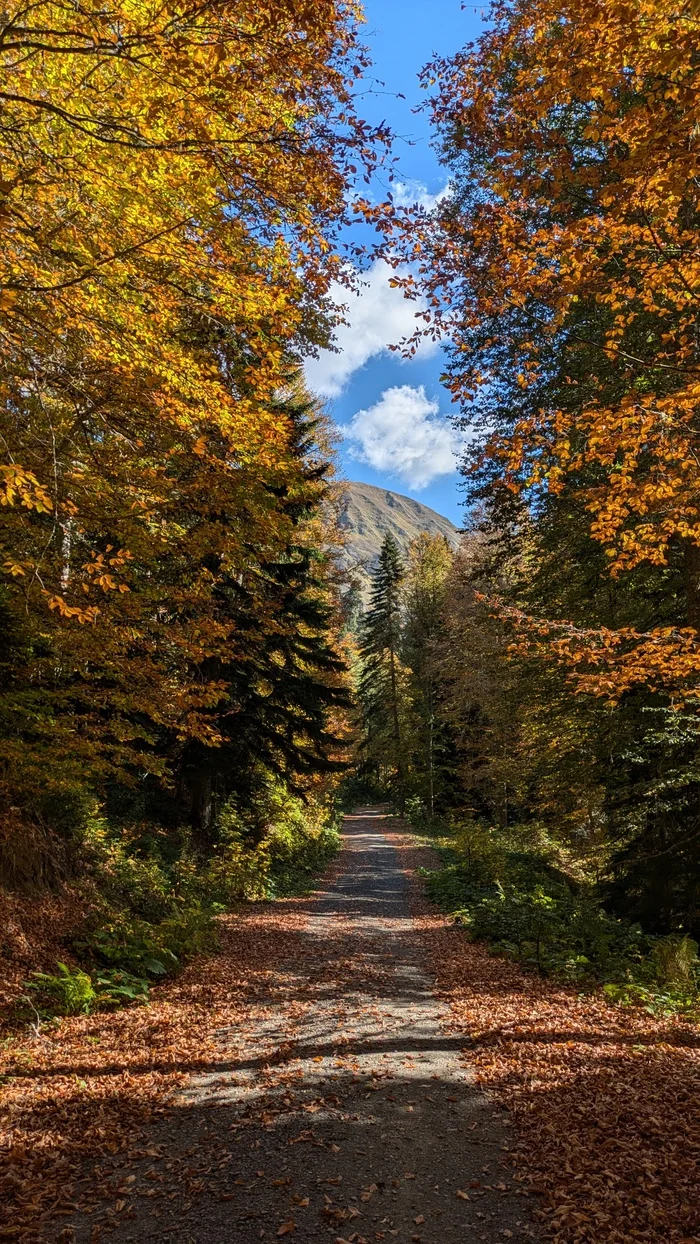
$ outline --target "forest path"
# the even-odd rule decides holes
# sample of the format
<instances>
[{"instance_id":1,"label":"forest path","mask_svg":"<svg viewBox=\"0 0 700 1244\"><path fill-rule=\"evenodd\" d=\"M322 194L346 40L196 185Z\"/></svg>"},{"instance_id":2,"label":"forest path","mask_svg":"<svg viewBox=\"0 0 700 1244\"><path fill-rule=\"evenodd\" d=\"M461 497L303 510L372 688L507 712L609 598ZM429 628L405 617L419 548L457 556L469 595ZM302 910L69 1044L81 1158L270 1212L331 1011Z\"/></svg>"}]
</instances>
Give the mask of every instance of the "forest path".
<instances>
[{"instance_id":1,"label":"forest path","mask_svg":"<svg viewBox=\"0 0 700 1244\"><path fill-rule=\"evenodd\" d=\"M532 1240L536 1234L504 1158L510 1141L504 1116L473 1082L459 1052L465 1041L449 1030L446 1008L436 999L409 907L407 879L397 850L383 834L384 815L369 808L345 819L343 848L326 888L310 897L301 934L290 938L288 961L272 964L271 1006L240 1044L232 1030L220 1033L220 1054L211 1069L193 1076L163 1119L151 1126L140 1161L115 1160L111 1185L125 1190L110 1239L121 1241L219 1242L242 1244L287 1237L300 1241L418 1241L425 1244ZM98 1214L72 1221L77 1240L92 1239Z\"/></svg>"}]
</instances>

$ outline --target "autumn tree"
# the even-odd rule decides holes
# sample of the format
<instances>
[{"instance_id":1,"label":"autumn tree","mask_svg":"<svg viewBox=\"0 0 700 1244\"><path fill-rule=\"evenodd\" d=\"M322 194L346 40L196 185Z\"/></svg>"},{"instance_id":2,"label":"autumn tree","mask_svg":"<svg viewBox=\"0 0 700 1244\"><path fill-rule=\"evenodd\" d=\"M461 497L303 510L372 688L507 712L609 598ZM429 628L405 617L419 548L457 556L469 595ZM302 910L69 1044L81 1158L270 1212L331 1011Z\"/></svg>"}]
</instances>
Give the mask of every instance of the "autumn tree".
<instances>
[{"instance_id":1,"label":"autumn tree","mask_svg":"<svg viewBox=\"0 0 700 1244\"><path fill-rule=\"evenodd\" d=\"M580 686L607 696L638 685L694 694L698 668L695 629L700 531L698 507L696 308L700 276L697 253L698 203L695 135L698 109L697 16L693 4L580 5L511 0L494 5L491 25L476 46L430 65L424 73L440 148L451 177L452 192L432 215L389 213L388 223L403 234L402 256L415 266L403 282L427 295L432 317L429 329L449 338L448 384L471 426L484 432L472 459L473 471L489 473L492 490L529 503L567 488L603 555L608 575L618 578L641 566L674 568L682 561L686 600L683 615L670 626L560 627L557 636L580 672ZM390 254L398 264L397 233L391 230Z\"/></svg>"},{"instance_id":2,"label":"autumn tree","mask_svg":"<svg viewBox=\"0 0 700 1244\"><path fill-rule=\"evenodd\" d=\"M326 340L332 321L324 300L332 282L346 273L337 240L350 212L355 177L373 167L376 140L353 110L352 85L365 63L356 35L357 9L331 0L249 5L224 0L189 9L41 4L29 10L10 4L0 22L3 82L0 94L2 411L0 415L3 597L13 635L13 660L2 676L3 780L14 792L143 772L167 776L186 747L219 748L229 683L214 672L249 660L253 622L259 644L273 647L279 628L269 587L297 543L291 498L306 489L295 421L278 395L303 354ZM246 600L246 627L228 598L233 582Z\"/></svg>"}]
</instances>

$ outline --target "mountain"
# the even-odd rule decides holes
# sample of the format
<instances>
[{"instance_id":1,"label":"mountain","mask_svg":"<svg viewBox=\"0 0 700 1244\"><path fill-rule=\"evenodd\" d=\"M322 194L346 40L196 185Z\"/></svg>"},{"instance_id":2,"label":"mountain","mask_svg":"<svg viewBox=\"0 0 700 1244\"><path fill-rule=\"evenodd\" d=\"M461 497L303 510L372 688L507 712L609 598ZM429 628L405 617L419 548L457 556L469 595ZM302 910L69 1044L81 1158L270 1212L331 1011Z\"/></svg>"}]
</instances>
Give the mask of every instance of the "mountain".
<instances>
[{"instance_id":1,"label":"mountain","mask_svg":"<svg viewBox=\"0 0 700 1244\"><path fill-rule=\"evenodd\" d=\"M346 498L341 524L347 531L346 564L358 580L362 597L366 599L370 581L370 573L376 561L387 530L393 534L401 550L405 553L411 540L423 533L444 535L455 549L459 542L458 529L447 519L414 499L365 483L349 482L343 486Z\"/></svg>"}]
</instances>

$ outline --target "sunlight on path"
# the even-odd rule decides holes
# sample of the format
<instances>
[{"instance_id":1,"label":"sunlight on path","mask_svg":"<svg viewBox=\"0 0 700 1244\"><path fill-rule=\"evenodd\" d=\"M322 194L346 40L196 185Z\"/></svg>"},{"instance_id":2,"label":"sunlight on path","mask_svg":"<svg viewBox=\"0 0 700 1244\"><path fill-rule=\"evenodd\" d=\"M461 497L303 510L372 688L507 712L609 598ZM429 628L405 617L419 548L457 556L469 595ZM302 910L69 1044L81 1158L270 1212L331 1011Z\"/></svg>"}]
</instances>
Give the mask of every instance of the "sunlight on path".
<instances>
[{"instance_id":1,"label":"sunlight on path","mask_svg":"<svg viewBox=\"0 0 700 1244\"><path fill-rule=\"evenodd\" d=\"M288 1237L301 1241L420 1241L424 1244L463 1244L467 1241L533 1240L528 1201L506 1165L510 1139L502 1114L470 1080L458 1057L464 1041L449 1031L447 1009L435 999L408 907L407 884L396 849L383 837L383 813L369 808L346 819L343 851L327 887L308 899L308 921L287 962L271 965L270 1006L252 1033L221 1032L221 1055L210 1071L196 1076L149 1138L148 1158L130 1166L130 1204L110 1238L121 1241L230 1241L237 1244ZM76 1224L79 1239L91 1238L86 1219Z\"/></svg>"}]
</instances>

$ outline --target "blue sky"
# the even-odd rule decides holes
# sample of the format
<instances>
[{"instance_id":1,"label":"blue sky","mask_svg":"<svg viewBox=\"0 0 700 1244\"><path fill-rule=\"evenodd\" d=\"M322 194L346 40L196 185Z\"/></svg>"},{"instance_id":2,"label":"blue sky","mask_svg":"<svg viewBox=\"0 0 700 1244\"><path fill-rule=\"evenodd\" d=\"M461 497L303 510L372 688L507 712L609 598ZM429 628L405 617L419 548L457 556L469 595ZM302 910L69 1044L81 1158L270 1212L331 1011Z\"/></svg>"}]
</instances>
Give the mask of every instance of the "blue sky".
<instances>
[{"instance_id":1,"label":"blue sky","mask_svg":"<svg viewBox=\"0 0 700 1244\"><path fill-rule=\"evenodd\" d=\"M453 458L458 442L449 420L450 401L439 381L442 365L440 349L426 345L415 359L407 362L388 352L387 346L411 330L416 307L388 288L386 270L376 265L365 277L367 283L357 298L338 296L348 303L348 327L339 329L337 342L342 351L308 363L309 384L321 395L344 436L339 451L345 476L413 496L460 524L464 516ZM360 103L365 117L372 122L387 121L397 137L399 195L409 201L419 196L434 196L445 188L446 176L431 148L428 118L412 111L423 98L416 75L434 53L452 53L481 32L483 8L462 8L459 0L365 0L366 25L363 38L372 53L374 82L365 83L367 91ZM378 198L389 186L380 182L373 191Z\"/></svg>"}]
</instances>

